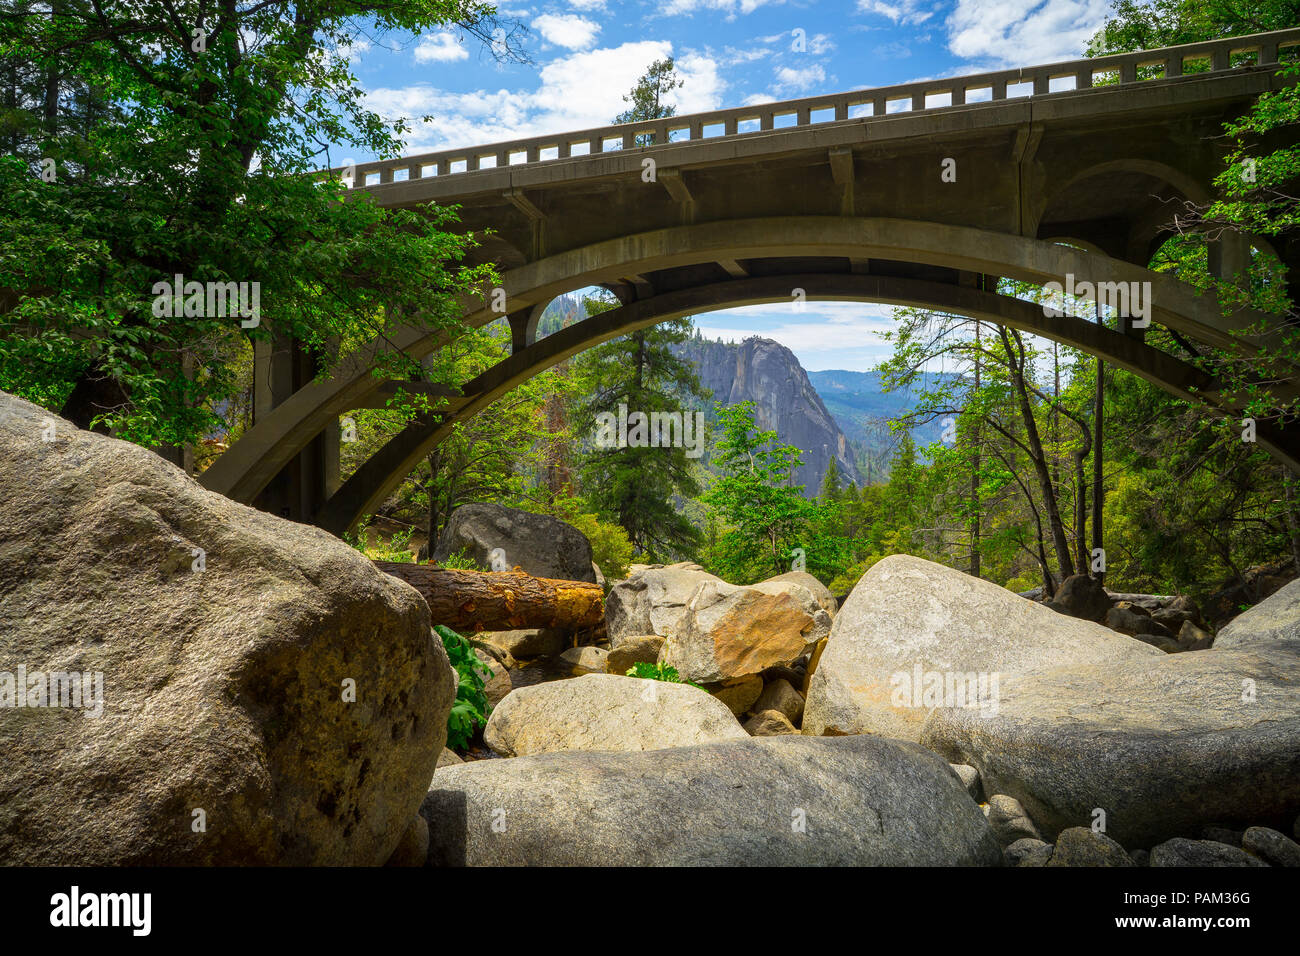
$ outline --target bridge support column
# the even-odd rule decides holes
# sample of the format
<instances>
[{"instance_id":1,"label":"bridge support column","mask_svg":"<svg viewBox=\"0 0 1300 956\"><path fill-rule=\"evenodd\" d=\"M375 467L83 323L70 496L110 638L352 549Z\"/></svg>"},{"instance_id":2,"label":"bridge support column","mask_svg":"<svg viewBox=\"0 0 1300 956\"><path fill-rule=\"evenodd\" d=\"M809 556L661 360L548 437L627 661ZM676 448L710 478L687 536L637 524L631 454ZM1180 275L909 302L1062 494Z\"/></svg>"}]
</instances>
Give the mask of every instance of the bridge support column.
<instances>
[{"instance_id":1,"label":"bridge support column","mask_svg":"<svg viewBox=\"0 0 1300 956\"><path fill-rule=\"evenodd\" d=\"M1238 232L1224 231L1218 239L1208 242L1208 268L1210 273L1221 280L1244 286L1248 281L1247 276L1250 265L1250 244L1247 237Z\"/></svg>"},{"instance_id":2,"label":"bridge support column","mask_svg":"<svg viewBox=\"0 0 1300 956\"><path fill-rule=\"evenodd\" d=\"M295 521L310 522L317 511L340 486L340 434L337 422L332 422L291 460L253 501L255 507ZM271 341L259 340L254 345L254 424L284 402L296 391L312 381L318 355L288 336L274 335Z\"/></svg>"},{"instance_id":3,"label":"bridge support column","mask_svg":"<svg viewBox=\"0 0 1300 956\"><path fill-rule=\"evenodd\" d=\"M539 304L510 314L507 318L511 329L512 347L512 354L517 354L533 344L536 340L537 327L540 319L545 310L545 304Z\"/></svg>"}]
</instances>

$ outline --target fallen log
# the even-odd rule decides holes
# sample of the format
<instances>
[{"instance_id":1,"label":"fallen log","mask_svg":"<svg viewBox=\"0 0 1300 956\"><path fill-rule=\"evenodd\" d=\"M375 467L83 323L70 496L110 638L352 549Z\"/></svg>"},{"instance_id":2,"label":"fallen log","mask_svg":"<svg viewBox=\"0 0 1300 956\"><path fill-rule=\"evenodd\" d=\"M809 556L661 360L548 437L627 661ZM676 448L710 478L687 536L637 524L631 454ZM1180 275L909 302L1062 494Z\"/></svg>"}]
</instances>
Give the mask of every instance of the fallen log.
<instances>
[{"instance_id":1,"label":"fallen log","mask_svg":"<svg viewBox=\"0 0 1300 956\"><path fill-rule=\"evenodd\" d=\"M430 608L432 622L463 632L551 627L575 631L600 627L604 620L603 591L597 584L585 582L539 578L521 571L491 572L445 569L432 564L416 564L375 561L379 569L410 584L424 597Z\"/></svg>"}]
</instances>

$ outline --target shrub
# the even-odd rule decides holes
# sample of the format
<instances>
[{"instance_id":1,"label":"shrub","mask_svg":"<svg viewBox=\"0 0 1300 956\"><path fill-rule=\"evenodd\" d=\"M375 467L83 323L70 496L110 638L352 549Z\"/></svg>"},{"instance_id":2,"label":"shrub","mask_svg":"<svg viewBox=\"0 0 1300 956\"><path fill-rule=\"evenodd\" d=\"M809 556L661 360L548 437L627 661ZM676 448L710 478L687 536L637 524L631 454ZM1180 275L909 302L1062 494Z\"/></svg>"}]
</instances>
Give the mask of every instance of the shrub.
<instances>
[{"instance_id":1,"label":"shrub","mask_svg":"<svg viewBox=\"0 0 1300 956\"><path fill-rule=\"evenodd\" d=\"M448 719L447 746L455 750L464 750L478 727L485 725L490 711L484 690L486 678L490 678L494 672L479 659L473 646L468 639L447 627L438 624L434 629L440 637L458 677L457 695Z\"/></svg>"}]
</instances>

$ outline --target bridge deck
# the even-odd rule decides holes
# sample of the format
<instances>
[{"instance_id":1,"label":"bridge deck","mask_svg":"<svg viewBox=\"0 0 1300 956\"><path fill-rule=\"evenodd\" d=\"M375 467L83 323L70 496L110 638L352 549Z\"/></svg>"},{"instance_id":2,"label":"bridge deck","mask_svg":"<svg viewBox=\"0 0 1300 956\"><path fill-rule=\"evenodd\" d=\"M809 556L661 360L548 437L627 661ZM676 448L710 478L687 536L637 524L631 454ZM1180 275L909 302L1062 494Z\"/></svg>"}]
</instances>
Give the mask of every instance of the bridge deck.
<instances>
[{"instance_id":1,"label":"bridge deck","mask_svg":"<svg viewBox=\"0 0 1300 956\"><path fill-rule=\"evenodd\" d=\"M1243 66L1263 67L1278 64L1281 50L1300 46L1300 28L1143 51L744 106L650 121L615 125L433 152L415 156L335 168L327 173L374 192L381 201L404 204L411 201L412 189L391 190L383 187L429 179L424 200L494 188L479 180L498 180L503 169L560 163L567 159L637 149L639 154L673 144L719 143L778 130L797 130L855 121L861 123L909 114L926 114L1033 99L1066 97L1100 87L1123 88L1155 82L1174 82L1230 72ZM475 176L495 169L496 176ZM556 179L566 178L557 168Z\"/></svg>"}]
</instances>

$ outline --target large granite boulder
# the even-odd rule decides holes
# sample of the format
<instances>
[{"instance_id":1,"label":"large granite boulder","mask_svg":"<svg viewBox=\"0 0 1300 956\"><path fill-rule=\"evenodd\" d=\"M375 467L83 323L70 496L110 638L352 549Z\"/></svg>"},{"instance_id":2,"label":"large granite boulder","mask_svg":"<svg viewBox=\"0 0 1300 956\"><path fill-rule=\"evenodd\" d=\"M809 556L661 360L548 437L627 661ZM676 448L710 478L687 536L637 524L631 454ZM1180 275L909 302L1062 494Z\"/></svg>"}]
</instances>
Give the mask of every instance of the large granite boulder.
<instances>
[{"instance_id":1,"label":"large granite boulder","mask_svg":"<svg viewBox=\"0 0 1300 956\"><path fill-rule=\"evenodd\" d=\"M495 752L509 757L573 750L622 751L654 750L745 737L746 733L727 706L704 691L688 685L606 674L589 674L576 678L522 687L509 694L492 713L484 731L484 740Z\"/></svg>"},{"instance_id":2,"label":"large granite boulder","mask_svg":"<svg viewBox=\"0 0 1300 956\"><path fill-rule=\"evenodd\" d=\"M459 507L451 514L433 553L434 560L441 562L462 551L482 567L492 569L492 552L500 548L507 568L517 568L538 577L596 583L590 542L582 532L559 519L489 503L471 503Z\"/></svg>"},{"instance_id":3,"label":"large granite boulder","mask_svg":"<svg viewBox=\"0 0 1300 956\"><path fill-rule=\"evenodd\" d=\"M831 618L806 588L791 582L765 582L742 588L719 580L702 583L688 603L686 611L673 633L667 634L660 660L676 668L682 679L707 684L758 674L769 667L792 664L830 633Z\"/></svg>"},{"instance_id":4,"label":"large granite boulder","mask_svg":"<svg viewBox=\"0 0 1300 956\"><path fill-rule=\"evenodd\" d=\"M1001 865L1001 851L983 816L951 769L938 757L913 744L873 737L814 739L790 735L729 741L643 753L561 753L479 762L438 770L422 810L432 827L431 865L520 865L639 866L673 865L868 866Z\"/></svg>"},{"instance_id":5,"label":"large granite boulder","mask_svg":"<svg viewBox=\"0 0 1300 956\"><path fill-rule=\"evenodd\" d=\"M1214 648L1227 649L1237 647L1258 647L1280 642L1300 643L1300 578L1288 584L1258 604L1239 615L1222 628L1214 639Z\"/></svg>"},{"instance_id":6,"label":"large granite boulder","mask_svg":"<svg viewBox=\"0 0 1300 956\"><path fill-rule=\"evenodd\" d=\"M917 741L928 713L937 706L984 713L997 708L997 698L1020 671L1054 663L1106 663L1166 656L1160 651L1091 622L1060 614L993 584L960 571L908 555L891 555L876 563L858 583L836 616L828 641L810 681L802 731L810 735L870 733Z\"/></svg>"},{"instance_id":7,"label":"large granite boulder","mask_svg":"<svg viewBox=\"0 0 1300 956\"><path fill-rule=\"evenodd\" d=\"M283 520L210 492L150 450L77 428L36 406L0 393L0 495L5 507L0 543L0 651L6 671L26 670L21 687L0 675L0 860L22 865L383 865L403 840L443 748L456 680L440 642L431 637L428 607L413 588L379 571L358 552L318 528ZM87 674L92 704L61 698L55 708L41 693L55 674ZM27 706L16 708L15 692L27 695Z\"/></svg>"},{"instance_id":8,"label":"large granite boulder","mask_svg":"<svg viewBox=\"0 0 1300 956\"><path fill-rule=\"evenodd\" d=\"M702 584L709 582L721 582L720 578L705 571L697 564L683 562L666 566L633 567L627 579L613 585L606 599L606 625L611 647L617 649L627 640L646 635L669 636L675 632L691 599Z\"/></svg>"},{"instance_id":9,"label":"large granite boulder","mask_svg":"<svg viewBox=\"0 0 1300 956\"><path fill-rule=\"evenodd\" d=\"M1261 824L1289 822L1300 806L1300 645L1281 644L1265 649L1212 649L1197 653L1075 664L1022 673L1004 684L996 715L950 709L933 712L921 741L953 761L975 765L987 789L1016 797L1048 840L1067 827L1092 825L1095 811L1104 811L1107 834L1126 847L1148 847L1172 837L1195 833L1207 824Z\"/></svg>"}]
</instances>

